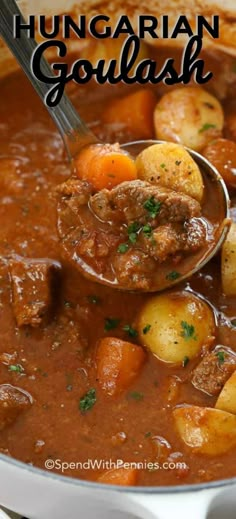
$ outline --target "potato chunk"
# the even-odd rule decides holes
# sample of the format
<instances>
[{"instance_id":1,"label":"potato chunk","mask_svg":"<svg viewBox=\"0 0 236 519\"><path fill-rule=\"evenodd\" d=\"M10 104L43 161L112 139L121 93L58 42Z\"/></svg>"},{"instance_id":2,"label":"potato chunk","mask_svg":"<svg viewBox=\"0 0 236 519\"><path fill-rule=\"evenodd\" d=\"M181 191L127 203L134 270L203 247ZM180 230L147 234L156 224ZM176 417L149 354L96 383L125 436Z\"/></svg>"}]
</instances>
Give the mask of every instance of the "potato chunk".
<instances>
[{"instance_id":1,"label":"potato chunk","mask_svg":"<svg viewBox=\"0 0 236 519\"><path fill-rule=\"evenodd\" d=\"M186 357L191 358L199 354L203 345L212 340L215 330L215 323L212 311L206 303L195 295L186 291L182 291L158 295L150 298L141 311L138 321L139 336L142 344L151 350L153 354L163 361L173 363L182 363Z\"/></svg>"},{"instance_id":2,"label":"potato chunk","mask_svg":"<svg viewBox=\"0 0 236 519\"><path fill-rule=\"evenodd\" d=\"M138 156L136 160L136 163L138 178L149 182L156 185L164 186L183 193L192 197L201 202L203 196L204 186L201 173L196 163L185 149L180 145L173 143L165 143L161 144L155 144L143 150Z\"/></svg>"},{"instance_id":3,"label":"potato chunk","mask_svg":"<svg viewBox=\"0 0 236 519\"><path fill-rule=\"evenodd\" d=\"M229 413L236 414L236 371L235 371L228 380L225 384L219 396L215 406L218 409L229 412Z\"/></svg>"},{"instance_id":4,"label":"potato chunk","mask_svg":"<svg viewBox=\"0 0 236 519\"><path fill-rule=\"evenodd\" d=\"M195 452L212 456L222 454L236 447L236 416L227 412L212 408L204 408L196 406L177 407L173 412L176 427L183 442Z\"/></svg>"},{"instance_id":5,"label":"potato chunk","mask_svg":"<svg viewBox=\"0 0 236 519\"><path fill-rule=\"evenodd\" d=\"M154 114L154 125L157 138L169 141L177 142L196 150L200 150L210 142L214 138L221 136L224 120L222 107L216 98L201 88L190 86L183 88L178 88L169 92L163 96L156 106Z\"/></svg>"},{"instance_id":6,"label":"potato chunk","mask_svg":"<svg viewBox=\"0 0 236 519\"><path fill-rule=\"evenodd\" d=\"M236 295L236 223L232 223L226 239L222 247L221 265L222 285L223 291L225 295L231 296Z\"/></svg>"}]
</instances>

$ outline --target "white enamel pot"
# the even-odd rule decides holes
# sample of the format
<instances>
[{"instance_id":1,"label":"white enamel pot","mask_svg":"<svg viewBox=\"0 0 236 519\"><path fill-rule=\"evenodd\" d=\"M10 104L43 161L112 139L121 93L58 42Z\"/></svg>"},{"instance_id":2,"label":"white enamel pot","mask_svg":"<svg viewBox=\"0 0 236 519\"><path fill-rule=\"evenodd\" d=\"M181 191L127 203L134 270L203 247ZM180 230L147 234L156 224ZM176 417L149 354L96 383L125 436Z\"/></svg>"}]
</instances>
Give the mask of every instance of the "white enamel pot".
<instances>
[{"instance_id":1,"label":"white enamel pot","mask_svg":"<svg viewBox=\"0 0 236 519\"><path fill-rule=\"evenodd\" d=\"M210 513L209 519L236 519L236 478L197 485L189 485L174 487L117 487L77 480L41 470L9 458L4 455L0 455L0 504L30 519L147 519L206 519Z\"/></svg>"},{"instance_id":2,"label":"white enamel pot","mask_svg":"<svg viewBox=\"0 0 236 519\"><path fill-rule=\"evenodd\" d=\"M1 454L0 459L0 504L30 519L186 519L236 519L236 478L197 485L184 485L173 487L117 487L98 484L65 477L56 473L47 472L22 463ZM148 3L148 8L146 2L137 2L141 13L151 13L157 16L166 13L175 17L178 12L190 14L194 17L196 12L203 14L207 4L212 13L227 17L220 41L215 44L234 54L236 50L236 39L227 27L227 18L235 16L236 6L235 0L209 0L205 3L200 0L153 0ZM124 3L120 0L105 0L101 3L96 0L26 0L19 0L19 5L23 10L25 14L50 13L58 14L68 12L76 3L77 13L94 13L100 12L114 16L124 14ZM0 44L0 76L6 74L18 66L1 41ZM129 3L134 5L134 0L126 0L125 5L127 9ZM0 511L0 519L7 519L5 513Z\"/></svg>"}]
</instances>

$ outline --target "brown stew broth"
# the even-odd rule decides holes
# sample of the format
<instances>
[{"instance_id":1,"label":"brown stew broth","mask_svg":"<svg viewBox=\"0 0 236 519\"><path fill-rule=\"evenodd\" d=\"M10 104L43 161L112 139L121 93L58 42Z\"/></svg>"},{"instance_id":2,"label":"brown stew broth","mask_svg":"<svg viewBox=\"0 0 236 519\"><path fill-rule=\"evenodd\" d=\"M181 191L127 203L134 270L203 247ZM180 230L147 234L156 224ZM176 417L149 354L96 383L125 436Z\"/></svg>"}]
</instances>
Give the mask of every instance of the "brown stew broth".
<instances>
[{"instance_id":1,"label":"brown stew broth","mask_svg":"<svg viewBox=\"0 0 236 519\"><path fill-rule=\"evenodd\" d=\"M107 397L97 385L94 359L97 340L110 334L130 340L122 329L124 325L133 323L139 309L148 296L119 292L84 279L73 266L63 258L57 235L55 187L68 178L70 171L61 139L48 115L22 73L18 72L1 81L0 90L0 183L1 187L0 206L0 254L3 259L0 266L0 356L6 353L15 356L13 364L18 363L24 367L24 373L9 372L8 366L0 360L0 384L8 383L28 391L34 399L33 405L10 426L0 432L0 451L25 462L44 468L45 460L51 458L69 462L82 462L91 459L138 461L155 461L158 447L152 437L161 436L170 443L171 449L164 457L164 462L169 454L179 452L178 460L187 463L188 471L174 470L139 471L138 485L169 485L194 483L235 476L236 453L232 452L214 458L191 453L182 442L174 428L172 410L174 406L184 403L214 407L216 399L194 388L187 378L199 359L191 360L185 368L166 365L150 354L139 376L126 391L115 397ZM4 259L14 253L33 258L47 257L62 262L61 282L54 304L54 319L38 328L17 328L12 311L10 283ZM219 316L219 326L215 344L224 344L236 351L236 330L229 323L229 317L236 317L236 299L224 297L221 291L220 261L218 256L188 282L179 287L197 291L214 306ZM101 126L100 117L108 98L126 93L132 89L125 86L111 87L92 84L85 88L72 85L70 89L71 95L82 115L101 139L125 142L133 139L130 131ZM97 389L97 401L92 410L84 415L79 412L79 399L91 386ZM84 479L96 480L101 470L67 470L65 474ZM107 317L120 319L120 325L111 332L104 332L104 322ZM172 380L180 380L179 391L173 400L168 399ZM116 442L116 434L125 432L126 439L123 443ZM167 87L161 85L154 88L159 97ZM144 394L140 401L132 397L134 391ZM220 62L217 57L213 63L216 70ZM4 160L8 162L8 172L4 171Z\"/></svg>"}]
</instances>

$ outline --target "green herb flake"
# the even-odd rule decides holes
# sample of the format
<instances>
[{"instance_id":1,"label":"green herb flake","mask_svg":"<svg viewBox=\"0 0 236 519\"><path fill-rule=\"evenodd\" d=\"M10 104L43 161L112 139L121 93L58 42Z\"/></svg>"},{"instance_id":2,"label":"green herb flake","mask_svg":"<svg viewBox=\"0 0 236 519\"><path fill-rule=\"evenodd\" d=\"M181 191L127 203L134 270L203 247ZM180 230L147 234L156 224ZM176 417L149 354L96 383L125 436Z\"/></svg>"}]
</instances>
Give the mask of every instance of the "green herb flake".
<instances>
[{"instance_id":1,"label":"green herb flake","mask_svg":"<svg viewBox=\"0 0 236 519\"><path fill-rule=\"evenodd\" d=\"M125 243L122 243L118 246L117 251L122 254L126 253L129 247L129 245Z\"/></svg>"},{"instance_id":2,"label":"green herb flake","mask_svg":"<svg viewBox=\"0 0 236 519\"><path fill-rule=\"evenodd\" d=\"M196 340L197 338L197 336L195 334L195 330L194 326L189 324L185 321L181 321L181 325L182 331L180 334L184 339L188 341L189 340Z\"/></svg>"},{"instance_id":3,"label":"green herb flake","mask_svg":"<svg viewBox=\"0 0 236 519\"><path fill-rule=\"evenodd\" d=\"M233 318L231 321L231 326L236 327L236 318Z\"/></svg>"},{"instance_id":4,"label":"green herb flake","mask_svg":"<svg viewBox=\"0 0 236 519\"><path fill-rule=\"evenodd\" d=\"M155 218L157 216L160 211L161 205L162 205L160 201L155 201L155 200L154 196L153 196L146 200L143 206L148 212L151 218Z\"/></svg>"},{"instance_id":5,"label":"green herb flake","mask_svg":"<svg viewBox=\"0 0 236 519\"><path fill-rule=\"evenodd\" d=\"M135 221L136 222L134 222L128 226L127 230L128 234L132 233L136 233L140 230L141 226L140 223Z\"/></svg>"},{"instance_id":6,"label":"green herb flake","mask_svg":"<svg viewBox=\"0 0 236 519\"><path fill-rule=\"evenodd\" d=\"M188 356L184 356L182 364L184 368L185 367L186 367L189 362L189 360L190 360Z\"/></svg>"},{"instance_id":7,"label":"green herb flake","mask_svg":"<svg viewBox=\"0 0 236 519\"><path fill-rule=\"evenodd\" d=\"M176 160L175 163L178 167L180 165L182 161L180 160Z\"/></svg>"},{"instance_id":8,"label":"green herb flake","mask_svg":"<svg viewBox=\"0 0 236 519\"><path fill-rule=\"evenodd\" d=\"M146 335L149 331L151 328L151 324L147 324L143 329L143 334Z\"/></svg>"},{"instance_id":9,"label":"green herb flake","mask_svg":"<svg viewBox=\"0 0 236 519\"><path fill-rule=\"evenodd\" d=\"M216 127L216 125L211 123L206 123L199 129L198 133L202 133L208 130L209 129L217 128Z\"/></svg>"},{"instance_id":10,"label":"green herb flake","mask_svg":"<svg viewBox=\"0 0 236 519\"><path fill-rule=\"evenodd\" d=\"M144 437L146 438L150 438L152 434L149 430L148 432L145 433Z\"/></svg>"},{"instance_id":11,"label":"green herb flake","mask_svg":"<svg viewBox=\"0 0 236 519\"><path fill-rule=\"evenodd\" d=\"M137 391L133 391L129 393L129 397L137 401L138 401L142 400L144 396L143 393Z\"/></svg>"},{"instance_id":12,"label":"green herb flake","mask_svg":"<svg viewBox=\"0 0 236 519\"><path fill-rule=\"evenodd\" d=\"M22 365L18 364L14 365L9 365L8 369L10 372L23 373L24 371L24 367Z\"/></svg>"},{"instance_id":13,"label":"green herb flake","mask_svg":"<svg viewBox=\"0 0 236 519\"><path fill-rule=\"evenodd\" d=\"M135 233L130 233L129 236L129 240L132 244L136 243L137 239L137 234Z\"/></svg>"},{"instance_id":14,"label":"green herb flake","mask_svg":"<svg viewBox=\"0 0 236 519\"><path fill-rule=\"evenodd\" d=\"M93 409L92 408L96 402L96 391L94 388L90 388L83 396L83 397L80 398L79 407L80 411L81 411L84 413L91 409Z\"/></svg>"},{"instance_id":15,"label":"green herb flake","mask_svg":"<svg viewBox=\"0 0 236 519\"><path fill-rule=\"evenodd\" d=\"M129 240L132 244L136 243L137 239L137 234L141 227L140 223L138 222L134 222L128 226L127 231L129 239Z\"/></svg>"},{"instance_id":16,"label":"green herb flake","mask_svg":"<svg viewBox=\"0 0 236 519\"><path fill-rule=\"evenodd\" d=\"M165 165L167 164L163 163L159 165L161 166L160 167L163 169L167 166Z\"/></svg>"},{"instance_id":17,"label":"green herb flake","mask_svg":"<svg viewBox=\"0 0 236 519\"><path fill-rule=\"evenodd\" d=\"M166 279L172 281L176 280L182 275L178 272L176 271L172 271L166 275Z\"/></svg>"},{"instance_id":18,"label":"green herb flake","mask_svg":"<svg viewBox=\"0 0 236 519\"><path fill-rule=\"evenodd\" d=\"M150 237L152 236L153 231L152 227L148 224L147 224L143 226L142 231L145 235L145 236Z\"/></svg>"},{"instance_id":19,"label":"green herb flake","mask_svg":"<svg viewBox=\"0 0 236 519\"><path fill-rule=\"evenodd\" d=\"M67 373L65 374L66 380L66 389L69 393L70 392L73 390L73 377L71 373Z\"/></svg>"},{"instance_id":20,"label":"green herb flake","mask_svg":"<svg viewBox=\"0 0 236 519\"><path fill-rule=\"evenodd\" d=\"M120 321L120 319L114 318L106 318L105 321L104 329L105 331L109 331L115 329L119 325Z\"/></svg>"},{"instance_id":21,"label":"green herb flake","mask_svg":"<svg viewBox=\"0 0 236 519\"><path fill-rule=\"evenodd\" d=\"M101 302L99 297L95 295L89 295L88 298L89 303L96 305L100 303Z\"/></svg>"},{"instance_id":22,"label":"green herb flake","mask_svg":"<svg viewBox=\"0 0 236 519\"><path fill-rule=\"evenodd\" d=\"M71 301L64 300L64 304L65 308L72 308L73 307L73 303L69 302Z\"/></svg>"},{"instance_id":23,"label":"green herb flake","mask_svg":"<svg viewBox=\"0 0 236 519\"><path fill-rule=\"evenodd\" d=\"M216 355L218 359L219 365L220 365L224 364L225 360L225 353L222 351L218 351L216 354Z\"/></svg>"},{"instance_id":24,"label":"green herb flake","mask_svg":"<svg viewBox=\"0 0 236 519\"><path fill-rule=\"evenodd\" d=\"M128 324L124 326L123 329L130 337L134 337L133 338L138 336L138 334L137 330L132 327L132 326Z\"/></svg>"}]
</instances>

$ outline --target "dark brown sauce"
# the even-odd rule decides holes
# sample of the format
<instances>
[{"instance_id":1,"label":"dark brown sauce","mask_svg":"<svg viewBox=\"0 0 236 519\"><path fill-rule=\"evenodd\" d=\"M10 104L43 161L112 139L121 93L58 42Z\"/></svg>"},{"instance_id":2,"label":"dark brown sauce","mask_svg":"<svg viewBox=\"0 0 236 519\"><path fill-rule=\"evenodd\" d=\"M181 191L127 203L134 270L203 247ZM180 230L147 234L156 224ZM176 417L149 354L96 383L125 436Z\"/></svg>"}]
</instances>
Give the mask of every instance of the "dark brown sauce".
<instances>
[{"instance_id":1,"label":"dark brown sauce","mask_svg":"<svg viewBox=\"0 0 236 519\"><path fill-rule=\"evenodd\" d=\"M195 389L188 379L190 372L200 359L191 360L186 367L170 367L149 354L143 370L128 390L116 397L107 397L98 387L94 362L97 340L109 334L104 331L105 317L120 319L120 325L111 333L127 340L127 335L122 329L125 324L133 322L141 306L148 296L116 291L84 279L71 264L63 258L57 235L55 186L67 179L70 173L62 142L46 111L21 73L17 73L2 81L0 87L1 102L0 109L0 222L0 256L5 257L14 254L36 258L47 257L62 262L63 273L59 297L55 302L54 320L39 328L17 328L12 311L10 284L5 264L1 262L0 293L0 353L16 354L16 362L25 367L22 374L10 372L6 364L0 361L0 382L20 387L32 395L34 402L30 410L19 417L14 424L0 432L0 450L17 459L44 468L46 459L51 458L69 462L81 462L92 459L136 461L153 460L157 454L156 444L152 437L161 436L170 443L172 453L179 452L180 459L188 465L189 471L168 470L154 471L143 470L139 472L138 485L168 485L194 483L235 476L235 451L214 458L191 453L177 435L173 422L172 407L184 403L214 407L215 398ZM230 325L229 318L236 317L236 299L224 297L221 289L220 258L216 257L200 272L179 287L193 290L205 297L215 308L219 317L216 344L224 344L236 351L236 328ZM101 139L109 141L114 137L121 142L132 140L132 134L128 131L105 127L101 123L100 117L107 99L131 91L126 85L113 88L91 85L86 89L71 85L71 94L82 115ZM97 389L97 401L91 412L83 416L79 410L79 399L91 386ZM101 470L69 469L63 474L86 479L96 480ZM180 379L179 392L172 402L168 400L172 377ZM120 432L124 432L127 438L122 444L113 439ZM211 61L216 69L216 84L222 58ZM139 401L131 397L133 391L144 394ZM156 89L158 97L165 91L166 87L161 85ZM211 198L209 205L214 210L215 199ZM4 171L3 160L9 161ZM216 90L209 83L209 89Z\"/></svg>"}]
</instances>

